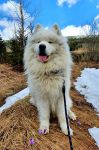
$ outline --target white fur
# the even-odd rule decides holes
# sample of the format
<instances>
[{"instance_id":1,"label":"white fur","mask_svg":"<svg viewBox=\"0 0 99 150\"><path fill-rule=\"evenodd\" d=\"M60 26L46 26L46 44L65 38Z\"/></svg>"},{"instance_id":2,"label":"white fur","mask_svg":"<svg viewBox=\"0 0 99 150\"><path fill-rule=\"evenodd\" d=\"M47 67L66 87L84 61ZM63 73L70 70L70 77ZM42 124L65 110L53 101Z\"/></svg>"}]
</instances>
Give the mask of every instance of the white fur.
<instances>
[{"instance_id":1,"label":"white fur","mask_svg":"<svg viewBox=\"0 0 99 150\"><path fill-rule=\"evenodd\" d=\"M53 26L52 29L45 30L44 28L39 25L39 26L36 27L34 32L32 36L28 39L24 54L24 64L27 76L28 83L30 90L31 95L31 99L30 102L37 107L39 115L40 127L41 128L43 132L45 128L46 129L45 133L49 132L49 126L50 112L51 112L57 115L62 132L66 134L67 136L67 130L65 118L64 104L63 99L62 90L63 80L65 80L66 85L66 94L65 92L69 118L76 119L75 115L71 110L72 105L72 101L69 94L70 88L70 80L71 72L72 60L67 42L66 40L61 34L59 27L56 25ZM45 44L46 46L46 52L49 57L48 62L44 63L43 63L38 60L39 46L41 44ZM59 70L62 69L63 71L63 77L61 74L57 75L53 74L50 74L51 71ZM53 42L50 45L49 41ZM71 133L72 135L72 131L71 129Z\"/></svg>"}]
</instances>

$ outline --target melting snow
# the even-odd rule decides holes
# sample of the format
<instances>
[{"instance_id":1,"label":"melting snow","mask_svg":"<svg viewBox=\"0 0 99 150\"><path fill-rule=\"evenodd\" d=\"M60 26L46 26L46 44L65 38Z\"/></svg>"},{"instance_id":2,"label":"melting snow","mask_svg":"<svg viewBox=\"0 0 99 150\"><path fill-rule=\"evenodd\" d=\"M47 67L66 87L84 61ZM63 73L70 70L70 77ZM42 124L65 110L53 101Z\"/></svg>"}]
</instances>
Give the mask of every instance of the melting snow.
<instances>
[{"instance_id":1,"label":"melting snow","mask_svg":"<svg viewBox=\"0 0 99 150\"><path fill-rule=\"evenodd\" d=\"M97 112L98 111L99 113L99 69L91 68L86 68L81 72L81 76L77 78L77 82L73 83L75 84L75 88L80 92L80 94L84 95L85 98L87 102L91 103L93 105Z\"/></svg>"},{"instance_id":2,"label":"melting snow","mask_svg":"<svg viewBox=\"0 0 99 150\"><path fill-rule=\"evenodd\" d=\"M88 130L90 134L96 142L96 143L99 148L99 128L94 127L89 129Z\"/></svg>"},{"instance_id":3,"label":"melting snow","mask_svg":"<svg viewBox=\"0 0 99 150\"><path fill-rule=\"evenodd\" d=\"M80 94L84 95L85 98L87 102L91 103L94 107L99 114L99 111L99 69L91 68L86 68L82 71L81 72L81 76L76 79L77 82L73 83L75 84L76 91L77 89L80 93ZM92 137L96 142L96 143L99 148L99 128L94 127L87 130L89 131L89 132ZM99 115L98 113L97 116L99 116Z\"/></svg>"},{"instance_id":4,"label":"melting snow","mask_svg":"<svg viewBox=\"0 0 99 150\"><path fill-rule=\"evenodd\" d=\"M6 109L13 105L16 101L20 100L29 95L29 88L26 88L16 94L7 98L6 99L5 101L7 102L1 107L0 108L0 112L1 112Z\"/></svg>"}]
</instances>

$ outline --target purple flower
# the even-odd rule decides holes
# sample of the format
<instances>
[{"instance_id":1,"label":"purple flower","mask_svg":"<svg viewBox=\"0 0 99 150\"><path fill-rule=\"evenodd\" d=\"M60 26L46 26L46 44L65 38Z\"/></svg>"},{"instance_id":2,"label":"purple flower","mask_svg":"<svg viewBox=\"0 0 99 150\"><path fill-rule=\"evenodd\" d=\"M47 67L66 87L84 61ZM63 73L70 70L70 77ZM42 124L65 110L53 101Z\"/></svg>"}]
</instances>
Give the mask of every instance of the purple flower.
<instances>
[{"instance_id":1,"label":"purple flower","mask_svg":"<svg viewBox=\"0 0 99 150\"><path fill-rule=\"evenodd\" d=\"M81 125L81 123L79 119L77 123L79 124L77 125Z\"/></svg>"},{"instance_id":2,"label":"purple flower","mask_svg":"<svg viewBox=\"0 0 99 150\"><path fill-rule=\"evenodd\" d=\"M34 139L32 137L30 140L30 145L34 145L35 143Z\"/></svg>"}]
</instances>

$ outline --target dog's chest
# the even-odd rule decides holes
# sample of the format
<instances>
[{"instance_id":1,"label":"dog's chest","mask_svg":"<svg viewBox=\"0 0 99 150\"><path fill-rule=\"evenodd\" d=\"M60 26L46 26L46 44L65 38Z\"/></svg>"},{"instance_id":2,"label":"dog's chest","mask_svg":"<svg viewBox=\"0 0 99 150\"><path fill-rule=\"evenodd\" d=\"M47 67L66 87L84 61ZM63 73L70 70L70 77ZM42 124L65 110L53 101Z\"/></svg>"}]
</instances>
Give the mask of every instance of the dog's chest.
<instances>
[{"instance_id":1,"label":"dog's chest","mask_svg":"<svg viewBox=\"0 0 99 150\"><path fill-rule=\"evenodd\" d=\"M58 101L59 99L55 97L53 97L49 99L50 109L53 115L54 114L55 115L57 111L57 107Z\"/></svg>"},{"instance_id":2,"label":"dog's chest","mask_svg":"<svg viewBox=\"0 0 99 150\"><path fill-rule=\"evenodd\" d=\"M63 79L61 78L50 77L48 78L44 78L46 79L42 81L44 82L41 82L42 91L44 98L44 99L48 99L49 101L50 108L53 114L54 113L55 114L57 110L58 99L59 101L62 94L62 89Z\"/></svg>"},{"instance_id":3,"label":"dog's chest","mask_svg":"<svg viewBox=\"0 0 99 150\"><path fill-rule=\"evenodd\" d=\"M62 77L48 76L46 78L46 75L44 79L44 76L42 80L40 80L40 85L42 88L43 93L50 95L53 97L54 95L56 95L54 96L59 95L61 88L62 90L63 78Z\"/></svg>"}]
</instances>

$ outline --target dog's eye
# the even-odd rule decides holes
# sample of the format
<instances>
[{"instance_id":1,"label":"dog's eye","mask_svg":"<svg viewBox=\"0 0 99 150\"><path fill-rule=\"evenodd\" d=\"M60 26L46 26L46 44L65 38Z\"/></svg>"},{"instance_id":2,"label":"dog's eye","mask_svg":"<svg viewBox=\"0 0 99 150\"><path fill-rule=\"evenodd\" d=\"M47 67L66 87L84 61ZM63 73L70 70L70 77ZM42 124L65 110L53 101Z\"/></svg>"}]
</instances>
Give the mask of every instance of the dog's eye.
<instances>
[{"instance_id":1,"label":"dog's eye","mask_svg":"<svg viewBox=\"0 0 99 150\"><path fill-rule=\"evenodd\" d=\"M37 41L37 43L40 43L40 41Z\"/></svg>"},{"instance_id":2,"label":"dog's eye","mask_svg":"<svg viewBox=\"0 0 99 150\"><path fill-rule=\"evenodd\" d=\"M50 41L48 43L52 44L54 42Z\"/></svg>"},{"instance_id":3,"label":"dog's eye","mask_svg":"<svg viewBox=\"0 0 99 150\"><path fill-rule=\"evenodd\" d=\"M32 43L36 43L35 39L34 41L33 39Z\"/></svg>"}]
</instances>

